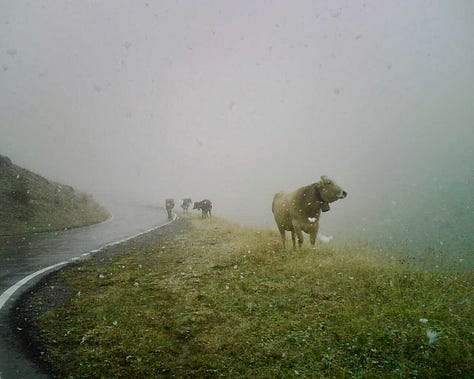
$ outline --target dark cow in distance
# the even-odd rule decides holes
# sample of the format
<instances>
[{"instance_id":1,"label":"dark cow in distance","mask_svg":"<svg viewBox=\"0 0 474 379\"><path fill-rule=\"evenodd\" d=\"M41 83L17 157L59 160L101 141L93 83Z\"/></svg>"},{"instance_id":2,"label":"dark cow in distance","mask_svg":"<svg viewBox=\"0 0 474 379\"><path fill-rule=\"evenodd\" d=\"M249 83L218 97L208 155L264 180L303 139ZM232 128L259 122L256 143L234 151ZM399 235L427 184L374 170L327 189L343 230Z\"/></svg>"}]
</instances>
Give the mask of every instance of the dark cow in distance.
<instances>
[{"instance_id":1,"label":"dark cow in distance","mask_svg":"<svg viewBox=\"0 0 474 379\"><path fill-rule=\"evenodd\" d=\"M190 198L187 198L183 199L181 207L183 209L183 213L188 213L189 206L192 204L192 199Z\"/></svg>"},{"instance_id":2,"label":"dark cow in distance","mask_svg":"<svg viewBox=\"0 0 474 379\"><path fill-rule=\"evenodd\" d=\"M165 203L165 207L168 214L168 219L171 220L172 218L172 209L174 208L175 204L174 199L166 199Z\"/></svg>"},{"instance_id":3,"label":"dark cow in distance","mask_svg":"<svg viewBox=\"0 0 474 379\"><path fill-rule=\"evenodd\" d=\"M194 204L193 209L197 209L202 211L202 218L211 217L212 204L210 200L209 200L206 199L199 202L194 202Z\"/></svg>"},{"instance_id":4,"label":"dark cow in distance","mask_svg":"<svg viewBox=\"0 0 474 379\"><path fill-rule=\"evenodd\" d=\"M347 193L334 183L335 182L326 176L321 176L321 181L299 188L292 192L281 192L274 195L272 206L272 211L282 239L283 247L286 248L286 241L285 232L290 230L294 249L296 248L295 239L297 235L299 247L301 247L303 240L303 232L310 234L310 245L314 247L319 227L319 220L321 211L325 212L330 210L329 204L335 201L346 197Z\"/></svg>"}]
</instances>

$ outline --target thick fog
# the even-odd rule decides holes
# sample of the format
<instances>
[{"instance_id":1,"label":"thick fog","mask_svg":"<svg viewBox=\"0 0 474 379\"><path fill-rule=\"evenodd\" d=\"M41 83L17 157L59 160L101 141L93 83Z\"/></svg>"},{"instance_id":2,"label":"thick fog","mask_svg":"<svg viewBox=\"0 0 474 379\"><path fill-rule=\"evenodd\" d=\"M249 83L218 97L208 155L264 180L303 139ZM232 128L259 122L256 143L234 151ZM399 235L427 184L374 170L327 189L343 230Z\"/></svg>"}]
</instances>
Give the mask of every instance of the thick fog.
<instances>
[{"instance_id":1,"label":"thick fog","mask_svg":"<svg viewBox=\"0 0 474 379\"><path fill-rule=\"evenodd\" d=\"M472 213L472 201L474 154L474 4L471 0L451 2L435 1L384 2L376 1L115 1L18 1L0 3L0 153L9 156L13 162L53 180L65 183L97 196L111 196L162 206L166 197L213 200L215 214L249 225L272 225L271 204L273 193L316 182L323 173L331 177L350 194L322 216L321 229L331 234L349 234L374 227L377 213L404 211L403 203L427 199L449 199L450 192L437 193L458 183L464 188L461 208Z\"/></svg>"}]
</instances>

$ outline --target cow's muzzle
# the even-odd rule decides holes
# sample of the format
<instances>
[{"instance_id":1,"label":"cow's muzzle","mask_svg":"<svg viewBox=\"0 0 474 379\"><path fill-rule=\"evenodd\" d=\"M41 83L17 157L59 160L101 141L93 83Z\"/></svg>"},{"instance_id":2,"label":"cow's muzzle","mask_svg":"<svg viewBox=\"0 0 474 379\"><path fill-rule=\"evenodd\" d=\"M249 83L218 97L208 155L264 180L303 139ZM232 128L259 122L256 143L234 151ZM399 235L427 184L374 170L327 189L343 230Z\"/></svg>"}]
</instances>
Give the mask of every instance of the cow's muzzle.
<instances>
[{"instance_id":1,"label":"cow's muzzle","mask_svg":"<svg viewBox=\"0 0 474 379\"><path fill-rule=\"evenodd\" d=\"M347 192L346 191L342 191L339 195L339 198L342 199L346 197L347 196Z\"/></svg>"}]
</instances>

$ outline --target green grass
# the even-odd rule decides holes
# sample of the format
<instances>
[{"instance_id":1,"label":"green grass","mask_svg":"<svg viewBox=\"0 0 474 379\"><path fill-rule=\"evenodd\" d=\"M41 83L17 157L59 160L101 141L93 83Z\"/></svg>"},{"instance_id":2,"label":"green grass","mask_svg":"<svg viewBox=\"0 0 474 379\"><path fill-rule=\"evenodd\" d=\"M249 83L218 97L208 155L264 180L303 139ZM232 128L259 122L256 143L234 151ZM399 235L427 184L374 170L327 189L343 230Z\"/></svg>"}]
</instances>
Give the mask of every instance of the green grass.
<instances>
[{"instance_id":1,"label":"green grass","mask_svg":"<svg viewBox=\"0 0 474 379\"><path fill-rule=\"evenodd\" d=\"M7 236L59 230L79 227L94 224L105 220L110 216L107 210L94 201L91 196L76 192L72 187L53 182L11 163L8 158L0 156L0 236Z\"/></svg>"},{"instance_id":2,"label":"green grass","mask_svg":"<svg viewBox=\"0 0 474 379\"><path fill-rule=\"evenodd\" d=\"M211 221L192 218L193 230L157 241L156 246L143 250L131 249L130 254L118 257L105 267L86 261L61 273L62 278L73 288L73 295L66 307L47 314L39 321L49 348L46 357L57 369L60 377L94 377L151 378L155 377L306 378L412 378L472 377L474 332L473 313L474 273L463 274L408 270L396 262L386 261L365 249L318 247L315 251L304 247L301 252L282 251L277 232L240 227L215 218ZM432 344L426 336L429 328L440 335Z\"/></svg>"}]
</instances>

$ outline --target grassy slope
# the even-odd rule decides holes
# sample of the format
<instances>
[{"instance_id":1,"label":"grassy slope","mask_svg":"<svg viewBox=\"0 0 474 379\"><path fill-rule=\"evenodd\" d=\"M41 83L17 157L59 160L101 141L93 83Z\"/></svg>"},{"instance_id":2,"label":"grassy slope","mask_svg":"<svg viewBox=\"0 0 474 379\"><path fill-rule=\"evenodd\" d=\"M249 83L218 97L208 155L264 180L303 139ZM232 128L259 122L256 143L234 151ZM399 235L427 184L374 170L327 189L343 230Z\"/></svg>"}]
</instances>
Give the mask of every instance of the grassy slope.
<instances>
[{"instance_id":1,"label":"grassy slope","mask_svg":"<svg viewBox=\"0 0 474 379\"><path fill-rule=\"evenodd\" d=\"M18 166L12 164L8 158L0 156L0 236L26 233L47 231L78 227L103 221L109 217L108 212L87 195L75 192L72 187L51 182L44 178Z\"/></svg>"},{"instance_id":2,"label":"grassy slope","mask_svg":"<svg viewBox=\"0 0 474 379\"><path fill-rule=\"evenodd\" d=\"M131 250L129 255L118 257L108 266L98 266L86 261L61 273L62 278L72 287L74 294L67 307L48 314L41 319L41 326L49 346L47 356L66 378L71 372L77 377L189 377L278 378L301 377L399 378L418 377L472 377L474 336L473 305L474 274L409 271L395 262L384 261L365 250L338 249L322 246L315 250L305 248L300 252L281 252L277 232L243 228L215 218L210 222L192 218L193 230L157 242L155 247L144 250ZM427 336L428 330L436 331L440 336L431 344Z\"/></svg>"}]
</instances>

